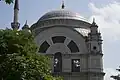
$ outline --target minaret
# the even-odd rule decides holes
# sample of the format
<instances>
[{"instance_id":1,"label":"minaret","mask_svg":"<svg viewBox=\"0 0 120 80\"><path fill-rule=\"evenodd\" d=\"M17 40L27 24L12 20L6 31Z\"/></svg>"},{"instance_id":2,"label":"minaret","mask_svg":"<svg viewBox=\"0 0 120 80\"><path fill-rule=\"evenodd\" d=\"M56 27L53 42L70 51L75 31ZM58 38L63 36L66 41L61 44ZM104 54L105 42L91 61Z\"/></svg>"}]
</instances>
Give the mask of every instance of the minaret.
<instances>
[{"instance_id":1,"label":"minaret","mask_svg":"<svg viewBox=\"0 0 120 80\"><path fill-rule=\"evenodd\" d=\"M88 62L89 64L88 65L89 71L93 73L93 75L96 75L94 76L89 76L91 78L88 80L93 80L93 77L94 77L94 80L99 80L97 79L102 80L104 80L104 77L105 73L103 71L103 61L102 57L103 59L102 45L102 41L101 34L98 30L98 26L95 21L95 17L93 20L93 22L90 27L90 31L91 31L88 35L88 43L87 41L88 45L88 49L89 51L88 55L89 53ZM91 74L92 73L88 74L91 75Z\"/></svg>"},{"instance_id":2,"label":"minaret","mask_svg":"<svg viewBox=\"0 0 120 80\"><path fill-rule=\"evenodd\" d=\"M90 46L89 44L89 49L90 53L91 51L97 53L95 52L99 53L97 52L102 53L102 43L101 34L102 33L98 32L98 27L96 23L95 22L95 18L93 18L93 24L92 22L90 29L91 27L91 31L88 35L89 41Z\"/></svg>"},{"instance_id":3,"label":"minaret","mask_svg":"<svg viewBox=\"0 0 120 80\"><path fill-rule=\"evenodd\" d=\"M22 30L27 29L29 30L29 27L27 23L27 19L23 27L22 26Z\"/></svg>"},{"instance_id":4,"label":"minaret","mask_svg":"<svg viewBox=\"0 0 120 80\"><path fill-rule=\"evenodd\" d=\"M27 19L23 27L22 26L22 30L26 32L27 33L31 33L29 26L27 23Z\"/></svg>"},{"instance_id":5,"label":"minaret","mask_svg":"<svg viewBox=\"0 0 120 80\"><path fill-rule=\"evenodd\" d=\"M19 24L18 19L19 7L19 1L17 0L15 0L14 9L14 19L12 23L11 24L12 29L14 30L18 30L20 26L20 22Z\"/></svg>"}]
</instances>

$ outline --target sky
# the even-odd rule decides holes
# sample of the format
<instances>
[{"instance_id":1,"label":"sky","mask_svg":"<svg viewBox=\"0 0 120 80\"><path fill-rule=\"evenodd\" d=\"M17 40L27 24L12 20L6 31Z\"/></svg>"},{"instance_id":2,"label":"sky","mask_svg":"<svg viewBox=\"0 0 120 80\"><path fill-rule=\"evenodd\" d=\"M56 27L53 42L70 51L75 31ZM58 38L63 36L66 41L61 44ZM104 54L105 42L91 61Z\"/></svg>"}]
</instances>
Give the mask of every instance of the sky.
<instances>
[{"instance_id":1,"label":"sky","mask_svg":"<svg viewBox=\"0 0 120 80\"><path fill-rule=\"evenodd\" d=\"M65 9L78 13L85 18L91 23L93 16L96 20L97 25L98 24L100 32L102 33L103 43L103 50L104 58L103 56L104 64L104 72L106 72L105 80L114 80L109 78L109 76L113 74L117 74L118 73L114 70L120 65L120 52L119 54L120 46L120 0L65 0ZM20 2L19 23L20 21L21 27L22 27L27 19L29 25L31 25L39 20L40 17L47 12L51 11L52 10L56 10L61 8L61 6L62 0L19 0ZM9 5L7 5L3 2L1 0L0 5L0 28L4 28L3 29L7 27L10 28L10 25L13 19L13 4Z\"/></svg>"}]
</instances>

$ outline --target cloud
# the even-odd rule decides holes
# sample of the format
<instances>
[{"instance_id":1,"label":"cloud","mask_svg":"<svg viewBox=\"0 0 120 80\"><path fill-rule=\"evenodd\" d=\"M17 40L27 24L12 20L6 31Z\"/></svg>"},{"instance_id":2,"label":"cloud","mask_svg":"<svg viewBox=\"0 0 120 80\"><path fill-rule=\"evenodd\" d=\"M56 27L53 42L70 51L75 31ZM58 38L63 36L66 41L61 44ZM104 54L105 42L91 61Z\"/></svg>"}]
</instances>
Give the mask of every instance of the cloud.
<instances>
[{"instance_id":1,"label":"cloud","mask_svg":"<svg viewBox=\"0 0 120 80\"><path fill-rule=\"evenodd\" d=\"M103 45L104 49L104 52L107 57L106 57L106 60L109 59L108 56L111 57L109 56L113 55L105 52L110 52L108 51L112 50L111 46L113 46L115 42L116 43L120 41L120 2L111 2L113 3L108 3L108 5L100 7L96 7L96 5L92 3L89 3L89 7L92 14L89 20L91 23L94 16L95 20L96 18L96 23L98 24L100 32L102 33L102 36L105 44ZM106 73L105 78L104 80L115 80L109 77L112 75L116 75L117 73L115 69L111 68L105 68L104 71ZM114 48L119 50L117 46L114 46L116 47ZM109 53L114 53L114 51L113 51ZM106 43L109 42L110 44L108 44ZM109 48L109 46L111 43L111 45ZM113 60L111 58L112 62ZM119 44L115 44L116 45L117 45ZM120 54L115 54L118 55ZM107 62L106 65L108 64ZM114 64L113 62L112 65ZM107 60L109 61L111 60L109 60Z\"/></svg>"},{"instance_id":2,"label":"cloud","mask_svg":"<svg viewBox=\"0 0 120 80\"><path fill-rule=\"evenodd\" d=\"M118 2L112 2L114 3L109 3L109 4L103 7L97 8L99 7L94 6L96 5L92 3L89 3L89 7L92 13L92 17L91 15L90 20L90 22L93 17L95 17L96 21L96 22L98 25L99 27L100 25L99 29L100 29L102 33L104 38L106 38L110 40L120 40L120 3Z\"/></svg>"},{"instance_id":3,"label":"cloud","mask_svg":"<svg viewBox=\"0 0 120 80\"><path fill-rule=\"evenodd\" d=\"M105 68L104 70L105 74L106 72L104 80L115 80L109 77L112 75L117 75L118 73L115 69L109 68Z\"/></svg>"}]
</instances>

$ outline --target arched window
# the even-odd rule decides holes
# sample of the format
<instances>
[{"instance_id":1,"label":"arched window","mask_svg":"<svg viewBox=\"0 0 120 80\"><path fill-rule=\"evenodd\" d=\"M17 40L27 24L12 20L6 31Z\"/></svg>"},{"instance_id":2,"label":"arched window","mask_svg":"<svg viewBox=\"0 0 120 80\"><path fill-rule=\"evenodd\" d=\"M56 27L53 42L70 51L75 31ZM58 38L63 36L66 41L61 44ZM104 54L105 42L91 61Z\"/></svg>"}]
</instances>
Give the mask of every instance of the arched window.
<instances>
[{"instance_id":1,"label":"arched window","mask_svg":"<svg viewBox=\"0 0 120 80\"><path fill-rule=\"evenodd\" d=\"M79 50L75 42L73 40L67 45L69 49L70 49L72 53L77 52L79 52Z\"/></svg>"},{"instance_id":2,"label":"arched window","mask_svg":"<svg viewBox=\"0 0 120 80\"><path fill-rule=\"evenodd\" d=\"M52 37L53 44L54 43L64 43L64 42L66 38L67 37L61 36L56 36Z\"/></svg>"},{"instance_id":3,"label":"arched window","mask_svg":"<svg viewBox=\"0 0 120 80\"><path fill-rule=\"evenodd\" d=\"M39 49L39 52L42 53L46 53L47 49L51 46L46 42L48 41L46 41L42 43Z\"/></svg>"},{"instance_id":4,"label":"arched window","mask_svg":"<svg viewBox=\"0 0 120 80\"><path fill-rule=\"evenodd\" d=\"M72 59L72 66L71 64L72 68L72 72L80 72L80 59Z\"/></svg>"},{"instance_id":5,"label":"arched window","mask_svg":"<svg viewBox=\"0 0 120 80\"><path fill-rule=\"evenodd\" d=\"M58 53L55 53L54 58L54 72L62 72L62 54L60 52L56 52Z\"/></svg>"}]
</instances>

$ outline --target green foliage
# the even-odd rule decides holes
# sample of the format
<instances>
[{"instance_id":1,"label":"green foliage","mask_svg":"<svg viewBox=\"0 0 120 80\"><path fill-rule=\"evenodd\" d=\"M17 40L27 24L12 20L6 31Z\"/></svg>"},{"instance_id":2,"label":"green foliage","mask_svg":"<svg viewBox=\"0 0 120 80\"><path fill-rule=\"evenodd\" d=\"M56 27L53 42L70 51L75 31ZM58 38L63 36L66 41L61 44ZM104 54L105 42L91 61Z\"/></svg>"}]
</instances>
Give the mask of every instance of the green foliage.
<instances>
[{"instance_id":1,"label":"green foliage","mask_svg":"<svg viewBox=\"0 0 120 80\"><path fill-rule=\"evenodd\" d=\"M32 34L24 32L25 31L15 31L7 29L8 30L0 30L0 80L40 80L41 77L42 79L43 80L63 80L59 77L53 77L51 74L50 63L49 65L50 58L48 57L37 53L37 49L38 50L34 42L34 36L33 38Z\"/></svg>"},{"instance_id":2,"label":"green foliage","mask_svg":"<svg viewBox=\"0 0 120 80\"><path fill-rule=\"evenodd\" d=\"M9 4L13 3L13 0L5 0L6 3Z\"/></svg>"},{"instance_id":3,"label":"green foliage","mask_svg":"<svg viewBox=\"0 0 120 80\"><path fill-rule=\"evenodd\" d=\"M7 2L6 3L6 4L10 4L13 3L14 0L2 0L3 1ZM1 0L0 0L0 1L1 1Z\"/></svg>"}]
</instances>

